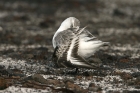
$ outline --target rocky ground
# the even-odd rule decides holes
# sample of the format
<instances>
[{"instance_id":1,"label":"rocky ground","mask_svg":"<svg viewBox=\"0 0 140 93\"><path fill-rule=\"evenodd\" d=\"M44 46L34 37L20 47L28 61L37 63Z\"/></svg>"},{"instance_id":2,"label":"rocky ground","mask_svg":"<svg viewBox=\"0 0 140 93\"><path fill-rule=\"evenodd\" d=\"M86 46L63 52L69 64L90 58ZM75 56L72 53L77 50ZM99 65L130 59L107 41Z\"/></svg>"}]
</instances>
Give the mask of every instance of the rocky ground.
<instances>
[{"instance_id":1,"label":"rocky ground","mask_svg":"<svg viewBox=\"0 0 140 93\"><path fill-rule=\"evenodd\" d=\"M65 0L58 0L54 2L50 0L0 0L0 93L47 93L45 92L54 93L90 93L94 92L103 93L140 93L140 0ZM94 55L102 61L103 67L98 69L80 69L77 74L73 73L75 69L66 68L55 68L50 60L51 55L53 51L52 43L52 39L53 35L58 28L62 21L66 18L72 16L74 16L81 21L81 27L88 25L87 29L93 34L101 40L104 41L110 42L110 46L103 47Z\"/></svg>"}]
</instances>

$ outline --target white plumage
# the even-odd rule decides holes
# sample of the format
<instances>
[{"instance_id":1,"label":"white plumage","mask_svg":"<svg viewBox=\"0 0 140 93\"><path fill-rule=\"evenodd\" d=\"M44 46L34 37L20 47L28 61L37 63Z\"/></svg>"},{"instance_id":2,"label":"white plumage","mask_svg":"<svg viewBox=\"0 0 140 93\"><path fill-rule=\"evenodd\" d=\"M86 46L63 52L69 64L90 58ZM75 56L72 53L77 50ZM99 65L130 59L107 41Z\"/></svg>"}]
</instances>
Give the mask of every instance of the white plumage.
<instances>
[{"instance_id":1,"label":"white plumage","mask_svg":"<svg viewBox=\"0 0 140 93\"><path fill-rule=\"evenodd\" d=\"M59 65L63 65L65 67L69 67L69 65L76 67L93 68L95 67L89 63L86 59L94 54L101 46L106 45L109 43L107 42L103 42L99 40L94 36L85 28L80 29L80 21L74 17L70 17L66 19L61 23L61 25L54 35L53 37L52 44L53 42L53 47L57 49L54 54L56 55L57 59L57 64ZM66 62L61 62L59 61L61 58L66 60Z\"/></svg>"}]
</instances>

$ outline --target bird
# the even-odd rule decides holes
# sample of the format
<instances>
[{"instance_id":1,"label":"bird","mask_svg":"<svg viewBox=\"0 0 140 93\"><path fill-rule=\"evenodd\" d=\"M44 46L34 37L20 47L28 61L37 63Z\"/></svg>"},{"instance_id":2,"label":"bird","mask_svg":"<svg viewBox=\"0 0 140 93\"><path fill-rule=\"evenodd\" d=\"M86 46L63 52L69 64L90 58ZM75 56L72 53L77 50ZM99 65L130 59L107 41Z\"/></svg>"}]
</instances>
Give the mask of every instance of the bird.
<instances>
[{"instance_id":1,"label":"bird","mask_svg":"<svg viewBox=\"0 0 140 93\"><path fill-rule=\"evenodd\" d=\"M109 42L104 42L100 40L99 40L86 29L87 28L86 26L82 28L80 26L80 22L77 18L73 17L69 17L63 21L60 26L56 32L53 37L52 42L54 49L53 56L52 54L52 59L54 60L58 67L62 67L62 68L66 67L66 68L70 67L71 68L85 68L92 69L98 67L98 64L97 64L93 62L92 63L88 61L88 58L95 54L95 52L99 50L101 46L105 46L109 44Z\"/></svg>"}]
</instances>

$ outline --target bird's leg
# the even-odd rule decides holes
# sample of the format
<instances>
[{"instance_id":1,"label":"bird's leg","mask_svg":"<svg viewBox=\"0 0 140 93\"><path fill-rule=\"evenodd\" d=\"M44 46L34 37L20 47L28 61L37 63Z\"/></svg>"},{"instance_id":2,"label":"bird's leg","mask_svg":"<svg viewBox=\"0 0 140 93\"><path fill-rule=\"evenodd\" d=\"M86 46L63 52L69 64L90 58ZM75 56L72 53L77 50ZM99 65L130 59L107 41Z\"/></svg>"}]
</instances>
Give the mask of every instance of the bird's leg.
<instances>
[{"instance_id":1,"label":"bird's leg","mask_svg":"<svg viewBox=\"0 0 140 93\"><path fill-rule=\"evenodd\" d=\"M77 75L78 71L78 68L76 68L75 72Z\"/></svg>"},{"instance_id":2,"label":"bird's leg","mask_svg":"<svg viewBox=\"0 0 140 93\"><path fill-rule=\"evenodd\" d=\"M58 65L55 59L56 59L57 55L56 57L56 51L57 53L58 45L54 50L54 51L51 57L51 61L55 63L56 67L58 67Z\"/></svg>"},{"instance_id":3,"label":"bird's leg","mask_svg":"<svg viewBox=\"0 0 140 93\"><path fill-rule=\"evenodd\" d=\"M52 61L53 59L54 58L56 57L56 52L58 48L58 45L54 50L52 57Z\"/></svg>"}]
</instances>

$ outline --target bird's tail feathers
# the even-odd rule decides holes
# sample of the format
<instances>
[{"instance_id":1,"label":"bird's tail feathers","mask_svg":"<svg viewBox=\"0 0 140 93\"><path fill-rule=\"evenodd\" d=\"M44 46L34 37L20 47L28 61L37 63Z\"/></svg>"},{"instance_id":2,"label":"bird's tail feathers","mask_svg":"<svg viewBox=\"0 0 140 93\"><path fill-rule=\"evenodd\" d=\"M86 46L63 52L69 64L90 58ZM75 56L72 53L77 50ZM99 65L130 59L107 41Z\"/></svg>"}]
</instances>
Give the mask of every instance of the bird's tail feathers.
<instances>
[{"instance_id":1,"label":"bird's tail feathers","mask_svg":"<svg viewBox=\"0 0 140 93\"><path fill-rule=\"evenodd\" d=\"M110 44L110 42L102 42L104 43L103 46L109 46Z\"/></svg>"}]
</instances>

